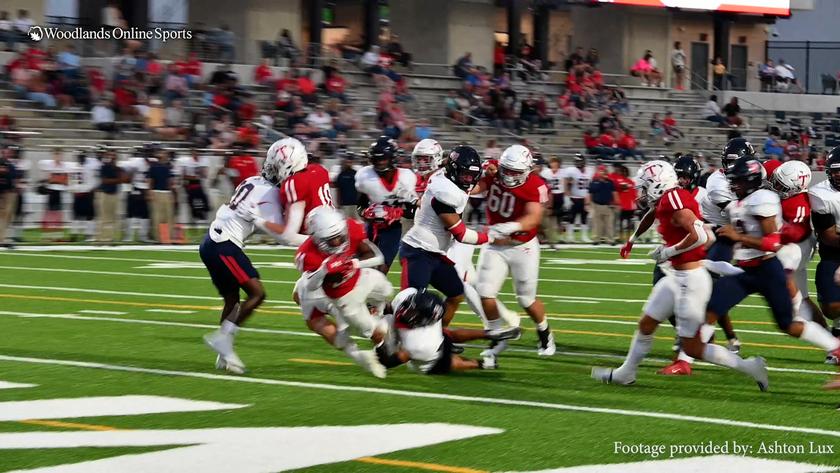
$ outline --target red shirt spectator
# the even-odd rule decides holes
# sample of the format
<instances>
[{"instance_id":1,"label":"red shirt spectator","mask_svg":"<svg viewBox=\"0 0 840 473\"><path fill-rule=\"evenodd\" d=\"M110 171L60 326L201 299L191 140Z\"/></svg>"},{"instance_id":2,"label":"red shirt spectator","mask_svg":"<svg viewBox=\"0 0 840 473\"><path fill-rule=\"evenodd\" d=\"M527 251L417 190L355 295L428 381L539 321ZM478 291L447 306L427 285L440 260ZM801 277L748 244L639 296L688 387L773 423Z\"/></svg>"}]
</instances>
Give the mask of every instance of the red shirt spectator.
<instances>
[{"instance_id":1,"label":"red shirt spectator","mask_svg":"<svg viewBox=\"0 0 840 473\"><path fill-rule=\"evenodd\" d=\"M218 93L214 95L213 100L213 104L218 106L221 107L227 108L230 103L230 98L227 96L223 94Z\"/></svg>"},{"instance_id":2,"label":"red shirt spectator","mask_svg":"<svg viewBox=\"0 0 840 473\"><path fill-rule=\"evenodd\" d=\"M259 146L259 133L255 126L251 125L240 126L237 132L237 142L244 143L250 146L255 147Z\"/></svg>"},{"instance_id":3,"label":"red shirt spectator","mask_svg":"<svg viewBox=\"0 0 840 473\"><path fill-rule=\"evenodd\" d=\"M629 133L625 133L618 139L617 146L620 148L628 150L635 150L637 146L637 142L633 136Z\"/></svg>"},{"instance_id":4,"label":"red shirt spectator","mask_svg":"<svg viewBox=\"0 0 840 473\"><path fill-rule=\"evenodd\" d=\"M179 59L180 60L178 60L174 62L175 70L178 75L187 75L187 71L188 65L187 61Z\"/></svg>"},{"instance_id":5,"label":"red shirt spectator","mask_svg":"<svg viewBox=\"0 0 840 473\"><path fill-rule=\"evenodd\" d=\"M316 93L316 87L313 81L307 76L302 76L297 79L297 85L299 90L301 94L306 95L312 95Z\"/></svg>"},{"instance_id":6,"label":"red shirt spectator","mask_svg":"<svg viewBox=\"0 0 840 473\"><path fill-rule=\"evenodd\" d=\"M588 149L595 148L599 146L599 139L592 135L592 133L587 131L588 132L584 132L583 138L584 146Z\"/></svg>"},{"instance_id":7,"label":"red shirt spectator","mask_svg":"<svg viewBox=\"0 0 840 473\"><path fill-rule=\"evenodd\" d=\"M161 75L163 72L163 65L157 60L152 58L148 60L146 68L146 72L151 75Z\"/></svg>"},{"instance_id":8,"label":"red shirt spectator","mask_svg":"<svg viewBox=\"0 0 840 473\"><path fill-rule=\"evenodd\" d=\"M256 105L252 102L248 101L240 105L237 111L237 113L241 121L249 121L253 120L256 114Z\"/></svg>"},{"instance_id":9,"label":"red shirt spectator","mask_svg":"<svg viewBox=\"0 0 840 473\"><path fill-rule=\"evenodd\" d=\"M677 123L675 119L671 116L666 116L662 121L663 126L666 128L673 128L677 126Z\"/></svg>"},{"instance_id":10,"label":"red shirt spectator","mask_svg":"<svg viewBox=\"0 0 840 473\"><path fill-rule=\"evenodd\" d=\"M254 73L254 82L261 85L269 81L272 77L272 73L271 69L265 61L259 65L255 68Z\"/></svg>"},{"instance_id":11,"label":"red shirt spectator","mask_svg":"<svg viewBox=\"0 0 840 473\"><path fill-rule=\"evenodd\" d=\"M598 141L600 146L612 148L616 146L616 141L614 137L611 133L605 133L600 134Z\"/></svg>"},{"instance_id":12,"label":"red shirt spectator","mask_svg":"<svg viewBox=\"0 0 840 473\"><path fill-rule=\"evenodd\" d=\"M191 53L189 59L185 65L185 74L192 76L196 76L200 77L202 74L202 64L195 53Z\"/></svg>"},{"instance_id":13,"label":"red shirt spectator","mask_svg":"<svg viewBox=\"0 0 840 473\"><path fill-rule=\"evenodd\" d=\"M105 90L106 85L106 81L104 76L100 70L95 68L90 68L88 75L89 81L91 88L97 91L101 95Z\"/></svg>"},{"instance_id":14,"label":"red shirt spectator","mask_svg":"<svg viewBox=\"0 0 840 473\"><path fill-rule=\"evenodd\" d=\"M117 106L121 109L132 106L136 104L136 97L133 91L131 91L126 85L122 84L117 86L114 90L114 101Z\"/></svg>"},{"instance_id":15,"label":"red shirt spectator","mask_svg":"<svg viewBox=\"0 0 840 473\"><path fill-rule=\"evenodd\" d=\"M346 84L346 80L339 74L336 73L331 75L329 79L325 82L325 87L328 92L343 94L345 90Z\"/></svg>"},{"instance_id":16,"label":"red shirt spectator","mask_svg":"<svg viewBox=\"0 0 840 473\"><path fill-rule=\"evenodd\" d=\"M259 172L258 166L255 158L247 154L240 155L234 155L227 162L225 167L232 171L230 174L231 180L234 187L238 186L241 182L250 177L257 175Z\"/></svg>"},{"instance_id":17,"label":"red shirt spectator","mask_svg":"<svg viewBox=\"0 0 840 473\"><path fill-rule=\"evenodd\" d=\"M24 53L27 63L27 67L30 69L39 70L39 71L43 69L44 64L47 59L47 55L46 51L40 49L32 46Z\"/></svg>"},{"instance_id":18,"label":"red shirt spectator","mask_svg":"<svg viewBox=\"0 0 840 473\"><path fill-rule=\"evenodd\" d=\"M601 88L604 86L604 80L601 71L597 69L592 72L591 77L592 82L593 82L596 87Z\"/></svg>"},{"instance_id":19,"label":"red shirt spectator","mask_svg":"<svg viewBox=\"0 0 840 473\"><path fill-rule=\"evenodd\" d=\"M619 206L622 211L631 211L636 209L637 192L636 190L634 181L628 177L618 174L611 175L611 180L613 180L619 199Z\"/></svg>"},{"instance_id":20,"label":"red shirt spectator","mask_svg":"<svg viewBox=\"0 0 840 473\"><path fill-rule=\"evenodd\" d=\"M503 66L505 62L505 51L504 46L498 45L494 47L493 62L495 66Z\"/></svg>"}]
</instances>

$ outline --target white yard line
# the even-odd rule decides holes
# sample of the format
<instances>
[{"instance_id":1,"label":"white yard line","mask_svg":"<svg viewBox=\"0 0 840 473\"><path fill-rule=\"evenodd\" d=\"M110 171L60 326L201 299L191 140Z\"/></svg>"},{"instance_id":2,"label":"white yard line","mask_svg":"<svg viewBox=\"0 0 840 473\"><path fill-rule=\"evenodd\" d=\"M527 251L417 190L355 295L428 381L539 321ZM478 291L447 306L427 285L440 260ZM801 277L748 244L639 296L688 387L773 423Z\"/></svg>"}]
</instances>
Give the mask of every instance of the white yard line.
<instances>
[{"instance_id":1,"label":"white yard line","mask_svg":"<svg viewBox=\"0 0 840 473\"><path fill-rule=\"evenodd\" d=\"M695 424L707 424L750 429L807 434L840 438L840 431L815 428L769 424L729 419L637 410L619 409L524 400L469 396L395 389L318 383L311 383L245 376L235 376L200 372L158 369L71 360L37 358L0 355L0 361L83 368L210 380L291 387L296 388L365 393L414 398L520 407L526 407L573 412L581 412L656 419Z\"/></svg>"},{"instance_id":2,"label":"white yard line","mask_svg":"<svg viewBox=\"0 0 840 473\"><path fill-rule=\"evenodd\" d=\"M196 312L192 310L187 310L165 309L147 309L144 311L154 313L160 313L183 314L191 314Z\"/></svg>"},{"instance_id":3,"label":"white yard line","mask_svg":"<svg viewBox=\"0 0 840 473\"><path fill-rule=\"evenodd\" d=\"M104 322L112 322L130 324L165 326L188 328L198 328L212 330L217 329L219 325L199 323L177 322L128 318L100 317L90 317L71 314L41 314L0 311L0 315L8 315L26 318L57 319L75 321ZM239 331L265 334L282 335L286 336L319 337L316 333L309 331L303 331L242 327ZM605 354L582 352L558 351L559 355L623 360L625 357L621 355ZM799 369L795 368L780 368L768 367L769 371L785 372L803 374L826 375L834 375L837 371ZM526 353L534 353L535 350L514 347L510 347L506 351ZM656 363L666 363L671 361L665 359L648 357L644 361ZM719 368L717 366L702 362L695 363L706 367ZM486 348L481 345L466 344L465 346L476 348ZM353 339L364 340L364 338L354 336Z\"/></svg>"},{"instance_id":4,"label":"white yard line","mask_svg":"<svg viewBox=\"0 0 840 473\"><path fill-rule=\"evenodd\" d=\"M119 311L115 311L99 310L83 309L85 310L80 310L77 312L84 313L94 314L109 315L126 315L127 313L128 312Z\"/></svg>"}]
</instances>

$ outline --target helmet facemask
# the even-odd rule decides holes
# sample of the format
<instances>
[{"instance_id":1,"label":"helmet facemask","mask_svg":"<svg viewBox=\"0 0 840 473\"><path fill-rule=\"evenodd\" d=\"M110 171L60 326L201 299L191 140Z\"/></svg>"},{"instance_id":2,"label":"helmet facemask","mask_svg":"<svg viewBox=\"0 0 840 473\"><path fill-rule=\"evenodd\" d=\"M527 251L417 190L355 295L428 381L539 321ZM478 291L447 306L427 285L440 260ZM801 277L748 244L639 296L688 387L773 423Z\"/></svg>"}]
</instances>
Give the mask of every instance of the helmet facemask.
<instances>
[{"instance_id":1,"label":"helmet facemask","mask_svg":"<svg viewBox=\"0 0 840 473\"><path fill-rule=\"evenodd\" d=\"M518 170L503 166L500 166L499 171L498 170L500 179L505 186L509 188L513 188L521 186L527 181L529 174L529 170Z\"/></svg>"},{"instance_id":2,"label":"helmet facemask","mask_svg":"<svg viewBox=\"0 0 840 473\"><path fill-rule=\"evenodd\" d=\"M326 254L340 254L346 251L349 245L349 242L347 236L347 230L343 229L337 233L330 236L316 238L316 244L320 251Z\"/></svg>"}]
</instances>

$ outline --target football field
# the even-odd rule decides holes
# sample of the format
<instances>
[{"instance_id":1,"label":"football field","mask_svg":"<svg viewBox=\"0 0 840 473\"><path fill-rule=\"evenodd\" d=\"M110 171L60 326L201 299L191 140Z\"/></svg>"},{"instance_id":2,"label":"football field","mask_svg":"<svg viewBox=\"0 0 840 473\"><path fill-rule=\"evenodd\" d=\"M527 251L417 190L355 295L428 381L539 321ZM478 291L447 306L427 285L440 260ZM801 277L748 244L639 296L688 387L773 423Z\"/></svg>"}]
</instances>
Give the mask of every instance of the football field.
<instances>
[{"instance_id":1,"label":"football field","mask_svg":"<svg viewBox=\"0 0 840 473\"><path fill-rule=\"evenodd\" d=\"M731 314L746 356L764 355L770 367L770 391L764 394L744 375L700 363L691 377L662 377L654 373L670 359L674 332L667 323L659 329L651 356L641 367L635 386L601 385L588 377L592 366L619 366L650 288L652 265L640 247L629 260L618 260L618 247L543 250L539 287L559 349L553 358L537 358L534 324L523 318L524 336L499 358L499 370L425 377L400 366L382 380L370 376L307 329L290 295L297 275L292 250L259 246L246 250L262 276L269 297L237 337L238 353L249 369L242 377L214 370L215 355L202 343L202 336L217 327L220 302L194 247L66 250L39 246L0 253L0 471L180 471L441 472L458 473L550 471L600 472L605 471L836 471L840 466L840 393L820 390L837 368L824 364L825 352L778 332L762 299L750 296ZM452 326L478 329L481 321L463 305ZM511 308L517 308L509 283L499 297ZM464 356L476 357L482 348L468 345ZM398 264L389 278L398 285Z\"/></svg>"}]
</instances>

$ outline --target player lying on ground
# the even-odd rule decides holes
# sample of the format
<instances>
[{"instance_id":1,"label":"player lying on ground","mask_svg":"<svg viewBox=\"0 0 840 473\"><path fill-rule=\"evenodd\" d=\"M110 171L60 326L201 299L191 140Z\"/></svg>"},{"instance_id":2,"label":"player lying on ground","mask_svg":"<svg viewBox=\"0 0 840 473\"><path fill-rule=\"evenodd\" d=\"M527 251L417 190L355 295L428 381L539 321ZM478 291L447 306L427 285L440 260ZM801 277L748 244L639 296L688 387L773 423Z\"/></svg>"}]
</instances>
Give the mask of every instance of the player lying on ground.
<instances>
[{"instance_id":1,"label":"player lying on ground","mask_svg":"<svg viewBox=\"0 0 840 473\"><path fill-rule=\"evenodd\" d=\"M770 190L762 188L764 177L764 167L752 156L745 156L738 159L726 174L737 200L726 207L731 224L719 228L717 232L736 243L735 258L744 273L724 277L716 281L707 310L707 323L714 323L720 315L726 314L751 293L760 293L766 301L780 330L790 335L817 346L834 355L840 354L840 341L817 323L795 316L792 299L788 290L788 280L782 265L775 253L780 247L781 236L779 232L782 226L782 211L778 195Z\"/></svg>"},{"instance_id":2,"label":"player lying on ground","mask_svg":"<svg viewBox=\"0 0 840 473\"><path fill-rule=\"evenodd\" d=\"M263 301L266 295L258 273L243 250L246 241L259 225L265 228L282 228L278 223L282 221L281 208L277 187L282 177L283 156L270 150L265 161L260 175L246 179L236 188L229 202L220 207L199 249L200 255L224 303L220 319L221 328L203 337L208 346L218 353L216 368L242 374L246 367L233 349L234 338L239 328ZM240 288L248 295L244 303L240 299Z\"/></svg>"},{"instance_id":3,"label":"player lying on ground","mask_svg":"<svg viewBox=\"0 0 840 473\"><path fill-rule=\"evenodd\" d=\"M398 293L391 303L393 313L386 316L391 328L388 341L377 347L376 351L382 364L389 368L405 364L423 374L445 374L451 371L460 371L476 369L497 369L497 362L495 356L488 354L477 360L465 358L452 352L453 343L464 343L475 340L489 340L498 341L518 338L520 329L516 327L493 331L462 329L444 329L442 321L445 310L445 303L437 294L413 288L407 288Z\"/></svg>"},{"instance_id":4,"label":"player lying on ground","mask_svg":"<svg viewBox=\"0 0 840 473\"><path fill-rule=\"evenodd\" d=\"M675 314L680 343L688 355L722 366L730 367L752 377L763 391L767 388L767 375L766 364L762 358L743 359L721 346L705 343L714 329L710 326L703 327L704 315L712 285L711 277L703 265L705 246L713 239L702 223L698 204L689 192L679 187L676 174L669 163L662 161L653 161L642 165L637 176L641 194L647 197L649 206L655 209L656 219L660 222L658 230L665 242L650 253L658 265L669 260L673 269L657 282L643 309L644 314L640 320L625 362L618 369L594 367L590 375L595 379L607 383L627 385L634 383L639 365L651 349L655 331L660 323Z\"/></svg>"},{"instance_id":5,"label":"player lying on ground","mask_svg":"<svg viewBox=\"0 0 840 473\"><path fill-rule=\"evenodd\" d=\"M492 242L485 248L479 268L477 289L482 301L482 306L490 328L494 330L499 328L502 321L496 298L510 270L517 301L535 323L539 339L538 356L552 356L556 351L554 337L549 328L544 306L537 296L540 260L540 249L537 233L548 197L548 190L543 179L533 172L533 156L525 146L513 145L505 150L500 158L498 171L495 175L484 177L475 192L488 191L487 212ZM501 343L490 349L497 355L504 349L506 344Z\"/></svg>"},{"instance_id":6,"label":"player lying on ground","mask_svg":"<svg viewBox=\"0 0 840 473\"><path fill-rule=\"evenodd\" d=\"M371 315L369 305L374 306L377 316L383 314L385 305L394 290L383 273L375 269L385 261L378 248L368 240L361 224L354 220L345 218L343 214L331 207L321 206L311 212L306 225L313 235L297 250L296 263L303 276L303 286L307 294L301 298L301 303L308 302L307 297L320 289L335 309L337 335L331 338L322 333L325 339L335 346L342 347L342 342L336 343L335 337L348 336L337 334L351 328L376 344L382 343L387 331L387 324ZM384 377L384 372L372 371L378 376Z\"/></svg>"}]
</instances>

